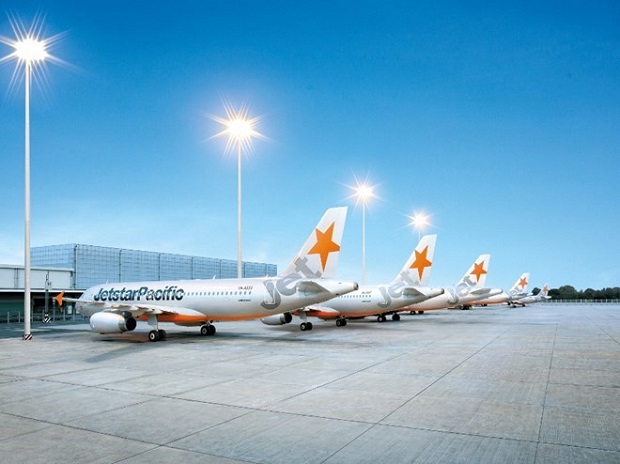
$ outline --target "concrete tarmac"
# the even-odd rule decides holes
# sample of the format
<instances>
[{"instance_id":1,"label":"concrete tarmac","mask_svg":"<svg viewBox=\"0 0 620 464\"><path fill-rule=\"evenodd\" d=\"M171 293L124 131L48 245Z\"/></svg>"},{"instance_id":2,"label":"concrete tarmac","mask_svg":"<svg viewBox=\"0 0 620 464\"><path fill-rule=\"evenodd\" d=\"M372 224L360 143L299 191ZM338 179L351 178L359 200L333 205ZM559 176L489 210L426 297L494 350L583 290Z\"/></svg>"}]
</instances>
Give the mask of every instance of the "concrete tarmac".
<instances>
[{"instance_id":1,"label":"concrete tarmac","mask_svg":"<svg viewBox=\"0 0 620 464\"><path fill-rule=\"evenodd\" d=\"M314 321L314 331L300 332L297 323L279 327L266 326L258 321L219 323L216 337L201 337L196 329L162 324L169 334L167 341L148 343L146 323L128 335L97 335L85 324L33 325L33 341L21 341L22 325L0 323L0 462L7 463L331 463L620 463L620 305L560 305L545 303L522 308L482 308L469 311L436 311L379 324L369 320L352 321L342 329L333 322Z\"/></svg>"}]
</instances>

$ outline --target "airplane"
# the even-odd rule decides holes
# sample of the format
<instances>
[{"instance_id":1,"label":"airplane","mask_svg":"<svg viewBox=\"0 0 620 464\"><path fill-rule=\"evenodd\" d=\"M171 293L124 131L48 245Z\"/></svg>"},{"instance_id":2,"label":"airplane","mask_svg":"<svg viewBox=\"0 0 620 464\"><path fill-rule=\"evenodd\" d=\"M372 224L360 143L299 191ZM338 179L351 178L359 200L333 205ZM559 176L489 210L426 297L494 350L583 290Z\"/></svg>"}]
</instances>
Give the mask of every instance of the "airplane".
<instances>
[{"instance_id":1,"label":"airplane","mask_svg":"<svg viewBox=\"0 0 620 464\"><path fill-rule=\"evenodd\" d=\"M129 282L98 285L89 288L77 299L64 298L64 301L76 303L77 311L90 318L90 326L94 332L105 334L129 332L135 329L138 319L147 322L152 329L148 334L148 339L153 342L166 339L166 332L158 327L159 322L171 322L181 326L200 326L201 335L214 335L216 331L213 321L233 321L259 318L289 312L301 307L317 303L357 290L358 283L334 279L348 207L335 207L327 210L296 256L284 272L275 277L137 282ZM61 306L63 301L63 292L55 298Z\"/></svg>"},{"instance_id":2,"label":"airplane","mask_svg":"<svg viewBox=\"0 0 620 464\"><path fill-rule=\"evenodd\" d=\"M393 320L399 320L401 316L393 311L403 306L423 301L443 293L443 289L426 287L432 264L436 239L436 235L427 235L422 238L400 271L391 283L382 285L362 286L356 291L337 297L319 304L310 305L295 311L294 315L298 316L303 320L299 328L303 331L312 329L311 323L307 322L307 317L316 317L323 320L335 320L337 326L342 327L347 325L347 318L361 318L372 315L378 315L378 321L383 322L387 319L385 313L393 313ZM281 325L291 322L290 314L268 316L260 320L266 325Z\"/></svg>"},{"instance_id":3,"label":"airplane","mask_svg":"<svg viewBox=\"0 0 620 464\"><path fill-rule=\"evenodd\" d=\"M503 291L493 296L476 301L475 304L480 306L495 305L506 303L509 304L518 299L527 296L526 288L528 287L530 272L524 272L514 284L508 292Z\"/></svg>"},{"instance_id":4,"label":"airplane","mask_svg":"<svg viewBox=\"0 0 620 464\"><path fill-rule=\"evenodd\" d=\"M531 304L549 300L551 297L548 296L548 284L545 284L542 289L539 293L535 295L531 294L513 301L513 308L517 305L525 306L527 304Z\"/></svg>"},{"instance_id":5,"label":"airplane","mask_svg":"<svg viewBox=\"0 0 620 464\"><path fill-rule=\"evenodd\" d=\"M422 302L401 308L400 311L408 311L412 314L422 314L424 311L433 310L455 308L467 309L471 307L471 303L481 298L484 298L501 292L501 289L484 288L490 260L490 254L483 254L478 257L456 285L449 287L443 287L444 293L440 295Z\"/></svg>"}]
</instances>

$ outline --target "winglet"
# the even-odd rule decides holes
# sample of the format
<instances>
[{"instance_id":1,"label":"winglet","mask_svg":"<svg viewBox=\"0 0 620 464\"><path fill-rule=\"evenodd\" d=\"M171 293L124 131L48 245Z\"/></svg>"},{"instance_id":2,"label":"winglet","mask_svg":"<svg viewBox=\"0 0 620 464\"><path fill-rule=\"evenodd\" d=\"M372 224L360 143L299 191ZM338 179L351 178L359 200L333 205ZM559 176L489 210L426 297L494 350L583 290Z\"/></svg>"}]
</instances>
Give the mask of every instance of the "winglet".
<instances>
[{"instance_id":1,"label":"winglet","mask_svg":"<svg viewBox=\"0 0 620 464\"><path fill-rule=\"evenodd\" d=\"M399 273L394 280L410 285L416 285L427 286L429 280L432 267L434 253L437 234L427 235L422 237L407 261Z\"/></svg>"},{"instance_id":2,"label":"winglet","mask_svg":"<svg viewBox=\"0 0 620 464\"><path fill-rule=\"evenodd\" d=\"M59 307L61 307L63 303L64 291L63 291L54 297Z\"/></svg>"},{"instance_id":3,"label":"winglet","mask_svg":"<svg viewBox=\"0 0 620 464\"><path fill-rule=\"evenodd\" d=\"M347 207L336 207L327 210L297 255L286 269L280 276L287 276L295 274L308 278L331 277L335 275L343 232L346 219Z\"/></svg>"},{"instance_id":4,"label":"winglet","mask_svg":"<svg viewBox=\"0 0 620 464\"><path fill-rule=\"evenodd\" d=\"M459 283L464 283L471 287L483 287L485 283L488 271L490 259L490 254L482 254L477 258L469 269L461 279Z\"/></svg>"}]
</instances>

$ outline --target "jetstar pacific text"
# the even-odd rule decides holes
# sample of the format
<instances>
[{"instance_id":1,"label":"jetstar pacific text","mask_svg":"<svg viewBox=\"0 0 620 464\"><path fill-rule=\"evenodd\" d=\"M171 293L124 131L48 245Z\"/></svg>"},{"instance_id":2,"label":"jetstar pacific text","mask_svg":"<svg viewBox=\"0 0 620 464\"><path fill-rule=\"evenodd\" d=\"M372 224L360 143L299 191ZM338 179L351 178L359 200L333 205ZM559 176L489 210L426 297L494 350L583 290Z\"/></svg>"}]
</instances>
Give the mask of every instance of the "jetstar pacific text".
<instances>
[{"instance_id":1,"label":"jetstar pacific text","mask_svg":"<svg viewBox=\"0 0 620 464\"><path fill-rule=\"evenodd\" d=\"M144 286L137 289L129 289L125 287L121 289L117 289L113 287L108 289L101 288L97 294L93 297L95 301L140 301L143 299L147 301L161 301L182 300L185 295L184 289L173 286L167 286L163 288L155 289Z\"/></svg>"}]
</instances>

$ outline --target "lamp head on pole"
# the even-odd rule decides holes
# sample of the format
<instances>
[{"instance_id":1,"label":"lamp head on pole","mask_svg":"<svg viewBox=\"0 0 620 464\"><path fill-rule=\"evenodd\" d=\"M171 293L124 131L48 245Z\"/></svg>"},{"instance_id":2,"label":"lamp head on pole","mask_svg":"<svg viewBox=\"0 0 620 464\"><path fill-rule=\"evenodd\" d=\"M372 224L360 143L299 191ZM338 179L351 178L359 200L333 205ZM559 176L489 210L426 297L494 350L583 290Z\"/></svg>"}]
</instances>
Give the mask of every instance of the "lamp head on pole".
<instances>
[{"instance_id":1,"label":"lamp head on pole","mask_svg":"<svg viewBox=\"0 0 620 464\"><path fill-rule=\"evenodd\" d=\"M432 225L430 222L430 216L420 210L419 212L414 213L414 215L409 217L410 219L410 223L419 234L427 228Z\"/></svg>"},{"instance_id":2,"label":"lamp head on pole","mask_svg":"<svg viewBox=\"0 0 620 464\"><path fill-rule=\"evenodd\" d=\"M49 57L47 50L48 43L44 40L39 40L33 37L27 37L13 43L12 45L15 49L13 55L19 60L23 62L33 63L42 61Z\"/></svg>"},{"instance_id":3,"label":"lamp head on pole","mask_svg":"<svg viewBox=\"0 0 620 464\"><path fill-rule=\"evenodd\" d=\"M359 200L361 202L365 205L374 197L373 187L369 185L365 184L360 184L355 189L355 195Z\"/></svg>"},{"instance_id":4,"label":"lamp head on pole","mask_svg":"<svg viewBox=\"0 0 620 464\"><path fill-rule=\"evenodd\" d=\"M375 190L375 186L369 184L367 180L361 183L357 178L356 180L356 185L349 187L353 192L349 198L355 198L357 204L361 204L365 208L372 199L376 198Z\"/></svg>"},{"instance_id":5,"label":"lamp head on pole","mask_svg":"<svg viewBox=\"0 0 620 464\"><path fill-rule=\"evenodd\" d=\"M210 138L225 136L227 137L226 152L230 152L235 148L241 151L252 152L252 140L255 138L266 140L266 137L257 130L256 127L261 118L259 117L249 117L249 111L247 106L243 106L239 109L235 109L229 104L224 104L224 108L226 113L226 117L214 116L210 117L225 128Z\"/></svg>"},{"instance_id":6,"label":"lamp head on pole","mask_svg":"<svg viewBox=\"0 0 620 464\"><path fill-rule=\"evenodd\" d=\"M9 38L4 36L0 36L0 42L12 48L12 52L0 58L0 63L11 60L16 60L16 65L11 82L11 87L18 84L21 68L28 68L32 70L38 69L37 73L44 73L45 66L47 62L69 66L66 62L56 57L50 53L50 48L64 36L64 33L57 34L46 38L42 37L43 20L40 16L36 16L30 27L26 27L18 18L13 17L9 17L10 22L14 33L14 38Z\"/></svg>"}]
</instances>

